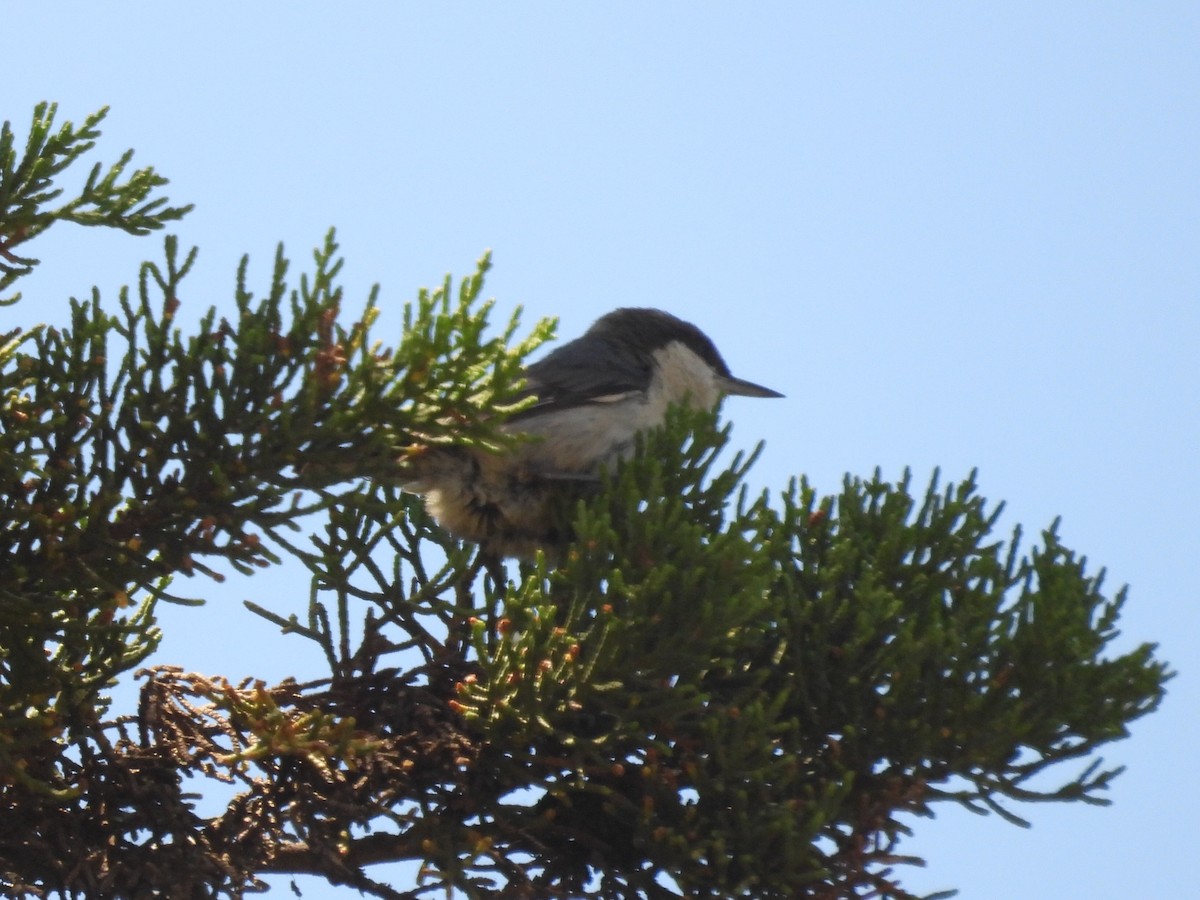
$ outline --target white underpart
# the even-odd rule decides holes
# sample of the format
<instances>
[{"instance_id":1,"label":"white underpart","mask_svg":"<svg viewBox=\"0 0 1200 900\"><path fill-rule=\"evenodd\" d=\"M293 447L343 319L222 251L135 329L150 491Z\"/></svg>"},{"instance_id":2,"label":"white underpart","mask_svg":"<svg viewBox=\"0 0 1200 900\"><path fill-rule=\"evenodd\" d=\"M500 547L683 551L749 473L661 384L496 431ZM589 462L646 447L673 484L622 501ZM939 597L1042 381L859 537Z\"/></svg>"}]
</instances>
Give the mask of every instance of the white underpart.
<instances>
[{"instance_id":1,"label":"white underpart","mask_svg":"<svg viewBox=\"0 0 1200 900\"><path fill-rule=\"evenodd\" d=\"M598 397L577 408L553 411L514 423L513 430L536 436L540 439L523 446L520 451L521 463L528 471L542 475L595 473L602 465L632 454L636 434L662 424L670 404L683 404L699 409L713 409L721 397L717 374L705 361L682 343L673 342L654 352L654 373L648 389Z\"/></svg>"}]
</instances>

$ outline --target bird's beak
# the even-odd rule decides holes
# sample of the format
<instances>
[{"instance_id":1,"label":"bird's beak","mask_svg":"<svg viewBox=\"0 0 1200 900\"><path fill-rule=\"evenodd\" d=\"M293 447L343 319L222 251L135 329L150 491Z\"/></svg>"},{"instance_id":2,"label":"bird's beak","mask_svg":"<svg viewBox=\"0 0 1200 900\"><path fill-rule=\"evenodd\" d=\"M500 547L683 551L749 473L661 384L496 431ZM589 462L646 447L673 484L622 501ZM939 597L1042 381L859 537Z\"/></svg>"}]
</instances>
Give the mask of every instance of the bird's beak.
<instances>
[{"instance_id":1,"label":"bird's beak","mask_svg":"<svg viewBox=\"0 0 1200 900\"><path fill-rule=\"evenodd\" d=\"M751 382L729 376L719 378L719 385L722 391L729 395L765 398L780 398L785 396L778 392Z\"/></svg>"}]
</instances>

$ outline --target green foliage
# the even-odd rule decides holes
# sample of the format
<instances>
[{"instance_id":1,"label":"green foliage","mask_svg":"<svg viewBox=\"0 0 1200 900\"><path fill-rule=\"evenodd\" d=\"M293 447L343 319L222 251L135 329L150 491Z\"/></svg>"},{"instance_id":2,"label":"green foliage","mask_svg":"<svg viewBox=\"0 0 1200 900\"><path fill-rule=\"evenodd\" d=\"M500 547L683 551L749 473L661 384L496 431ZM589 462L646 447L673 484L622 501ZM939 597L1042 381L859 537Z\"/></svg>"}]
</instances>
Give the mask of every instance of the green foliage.
<instances>
[{"instance_id":1,"label":"green foliage","mask_svg":"<svg viewBox=\"0 0 1200 900\"><path fill-rule=\"evenodd\" d=\"M106 170L96 162L77 196L57 206L49 205L63 195L65 189L55 186L53 180L93 147L107 107L87 117L79 129L68 121L55 133L53 127L58 105L42 102L35 109L24 153L18 157L14 134L7 120L0 129L0 293L38 264L39 260L16 255L12 248L37 236L58 221L113 227L135 234L146 234L184 216L193 207L168 207L166 197L149 198L154 191L168 182L151 168L138 169L122 179L134 153L131 149ZM0 298L0 306L18 301L20 294Z\"/></svg>"},{"instance_id":2,"label":"green foliage","mask_svg":"<svg viewBox=\"0 0 1200 900\"><path fill-rule=\"evenodd\" d=\"M163 262L143 265L135 292L121 288L116 315L106 310L96 289L89 301L72 301L70 325L9 334L0 350L0 558L5 561L0 633L0 767L3 778L50 789L57 783L56 763L45 742L86 734L106 707L102 691L117 675L138 665L158 644L151 608L173 575L202 572L220 578L214 558L244 573L279 559L263 538L336 501L326 486L394 466L400 446L448 430L441 418L452 408L463 412L455 422L466 439L496 443L495 424L479 412L512 397L520 381L521 358L549 331L547 325L510 350L516 315L501 338L484 337L491 304L479 300L486 257L453 299L449 279L440 291L424 292L406 315L406 329L397 351L385 350L370 338L374 292L357 322L340 325L339 262L332 232L314 255L315 270L290 289L282 247L277 251L270 286L261 300L246 287L247 260L239 268L233 321L209 309L190 336L176 326L183 280L197 257L168 236ZM91 145L101 113L48 137L53 108L38 107L25 160L14 166L6 123L2 234L30 236L60 218L142 232L182 213L153 201L136 206L162 179L146 169L117 185L121 163L101 179L95 169L81 198L49 212L41 207L62 193L47 181ZM343 465L346 458L360 460L353 472Z\"/></svg>"},{"instance_id":3,"label":"green foliage","mask_svg":"<svg viewBox=\"0 0 1200 900\"><path fill-rule=\"evenodd\" d=\"M516 315L492 338L482 288L487 256L469 278L418 294L393 350L372 337L375 292L347 324L332 231L298 280L280 248L264 294L251 293L243 259L229 316L208 309L189 330L179 320L195 250L182 253L174 236L110 309L99 294L72 303L70 323L2 336L0 355L0 824L0 885L9 895L242 897L265 872L310 872L375 896L753 897L907 897L891 871L910 816L948 799L1019 822L1012 806L1031 799L1098 803L1115 772L1086 759L1159 703L1168 671L1149 645L1113 654L1124 590L1109 598L1051 526L1029 552L993 534L1000 512L977 495L974 478L913 496L910 479L847 478L840 495L820 498L803 479L777 496L750 497L743 482L756 454L724 462L728 436L713 416L678 412L595 492L562 503L575 540L554 568L543 559L511 578L439 529L417 500L396 488L407 454L426 444L468 444L502 452L515 440L497 428L520 401L522 360L551 333L545 322L518 341ZM148 670L137 715L108 720L107 688L146 660L159 641L153 610L181 576L249 572L291 557L313 576L306 618L267 600L249 607L325 652L330 678L315 684L237 684L164 665ZM34 264L8 250L59 219L145 231L181 215L149 194L164 181L147 169L120 183L121 164L62 207L52 180L94 141L101 113L51 136L54 107L38 107L25 158L17 162L7 124L1 136L0 251L8 284ZM221 813L201 818L183 785L195 775L237 786ZM367 866L400 858L423 862L421 882L405 893L370 879Z\"/></svg>"},{"instance_id":4,"label":"green foliage","mask_svg":"<svg viewBox=\"0 0 1200 900\"><path fill-rule=\"evenodd\" d=\"M457 703L469 720L484 730L506 784L522 784L542 794L521 832L531 845L554 848L537 861L570 891L581 890L598 855L614 866L634 857L650 865L615 878L627 888L596 893L614 897L649 892L657 874L666 874L690 897L791 897L805 888L814 896L857 896L857 890L905 896L887 874L898 840L909 831L899 814L926 814L935 800L951 799L1019 821L999 800L1105 800L1097 795L1115 774L1095 763L1057 787L1030 787L1033 777L1127 734L1126 724L1157 706L1167 673L1148 645L1105 659L1124 592L1109 600L1051 527L1029 557L1019 556L1019 530L1007 544L991 535L1000 509L989 511L972 478L940 492L936 474L919 502L903 481L847 479L840 496L821 499L801 480L774 503L765 495L750 503L738 487L747 462L713 472L713 457L726 438L702 418L679 416L618 478L600 502L580 510L576 550L563 566L524 581L507 599L510 639L494 641L481 621L474 632L484 672L462 687Z\"/></svg>"}]
</instances>

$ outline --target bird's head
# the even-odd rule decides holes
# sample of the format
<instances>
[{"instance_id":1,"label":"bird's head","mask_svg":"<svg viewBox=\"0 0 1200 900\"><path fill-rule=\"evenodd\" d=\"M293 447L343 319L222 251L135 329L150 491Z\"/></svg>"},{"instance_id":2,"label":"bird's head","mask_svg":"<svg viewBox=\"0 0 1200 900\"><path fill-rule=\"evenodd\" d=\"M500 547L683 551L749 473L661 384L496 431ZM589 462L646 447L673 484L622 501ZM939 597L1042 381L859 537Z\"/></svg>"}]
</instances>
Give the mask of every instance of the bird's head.
<instances>
[{"instance_id":1,"label":"bird's head","mask_svg":"<svg viewBox=\"0 0 1200 900\"><path fill-rule=\"evenodd\" d=\"M643 390L662 390L670 402L685 402L697 408L713 408L722 395L774 398L783 396L779 392L734 376L711 339L696 326L664 311L647 308L620 308L598 319L585 335L591 345L605 348L610 365L627 373L637 372L644 381Z\"/></svg>"}]
</instances>

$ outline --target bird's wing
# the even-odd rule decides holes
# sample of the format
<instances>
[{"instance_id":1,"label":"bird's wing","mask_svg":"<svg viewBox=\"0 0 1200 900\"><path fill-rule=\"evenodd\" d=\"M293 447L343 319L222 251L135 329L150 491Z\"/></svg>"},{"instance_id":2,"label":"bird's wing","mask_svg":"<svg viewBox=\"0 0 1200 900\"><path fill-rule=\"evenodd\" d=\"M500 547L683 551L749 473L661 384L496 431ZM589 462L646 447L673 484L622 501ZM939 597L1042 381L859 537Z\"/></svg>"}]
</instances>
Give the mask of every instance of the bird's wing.
<instances>
[{"instance_id":1,"label":"bird's wing","mask_svg":"<svg viewBox=\"0 0 1200 900\"><path fill-rule=\"evenodd\" d=\"M556 409L578 406L589 403L615 402L643 393L650 376L644 364L607 340L586 335L556 350L543 359L530 365L526 370L527 390L538 398L537 404L512 417L516 420Z\"/></svg>"}]
</instances>

